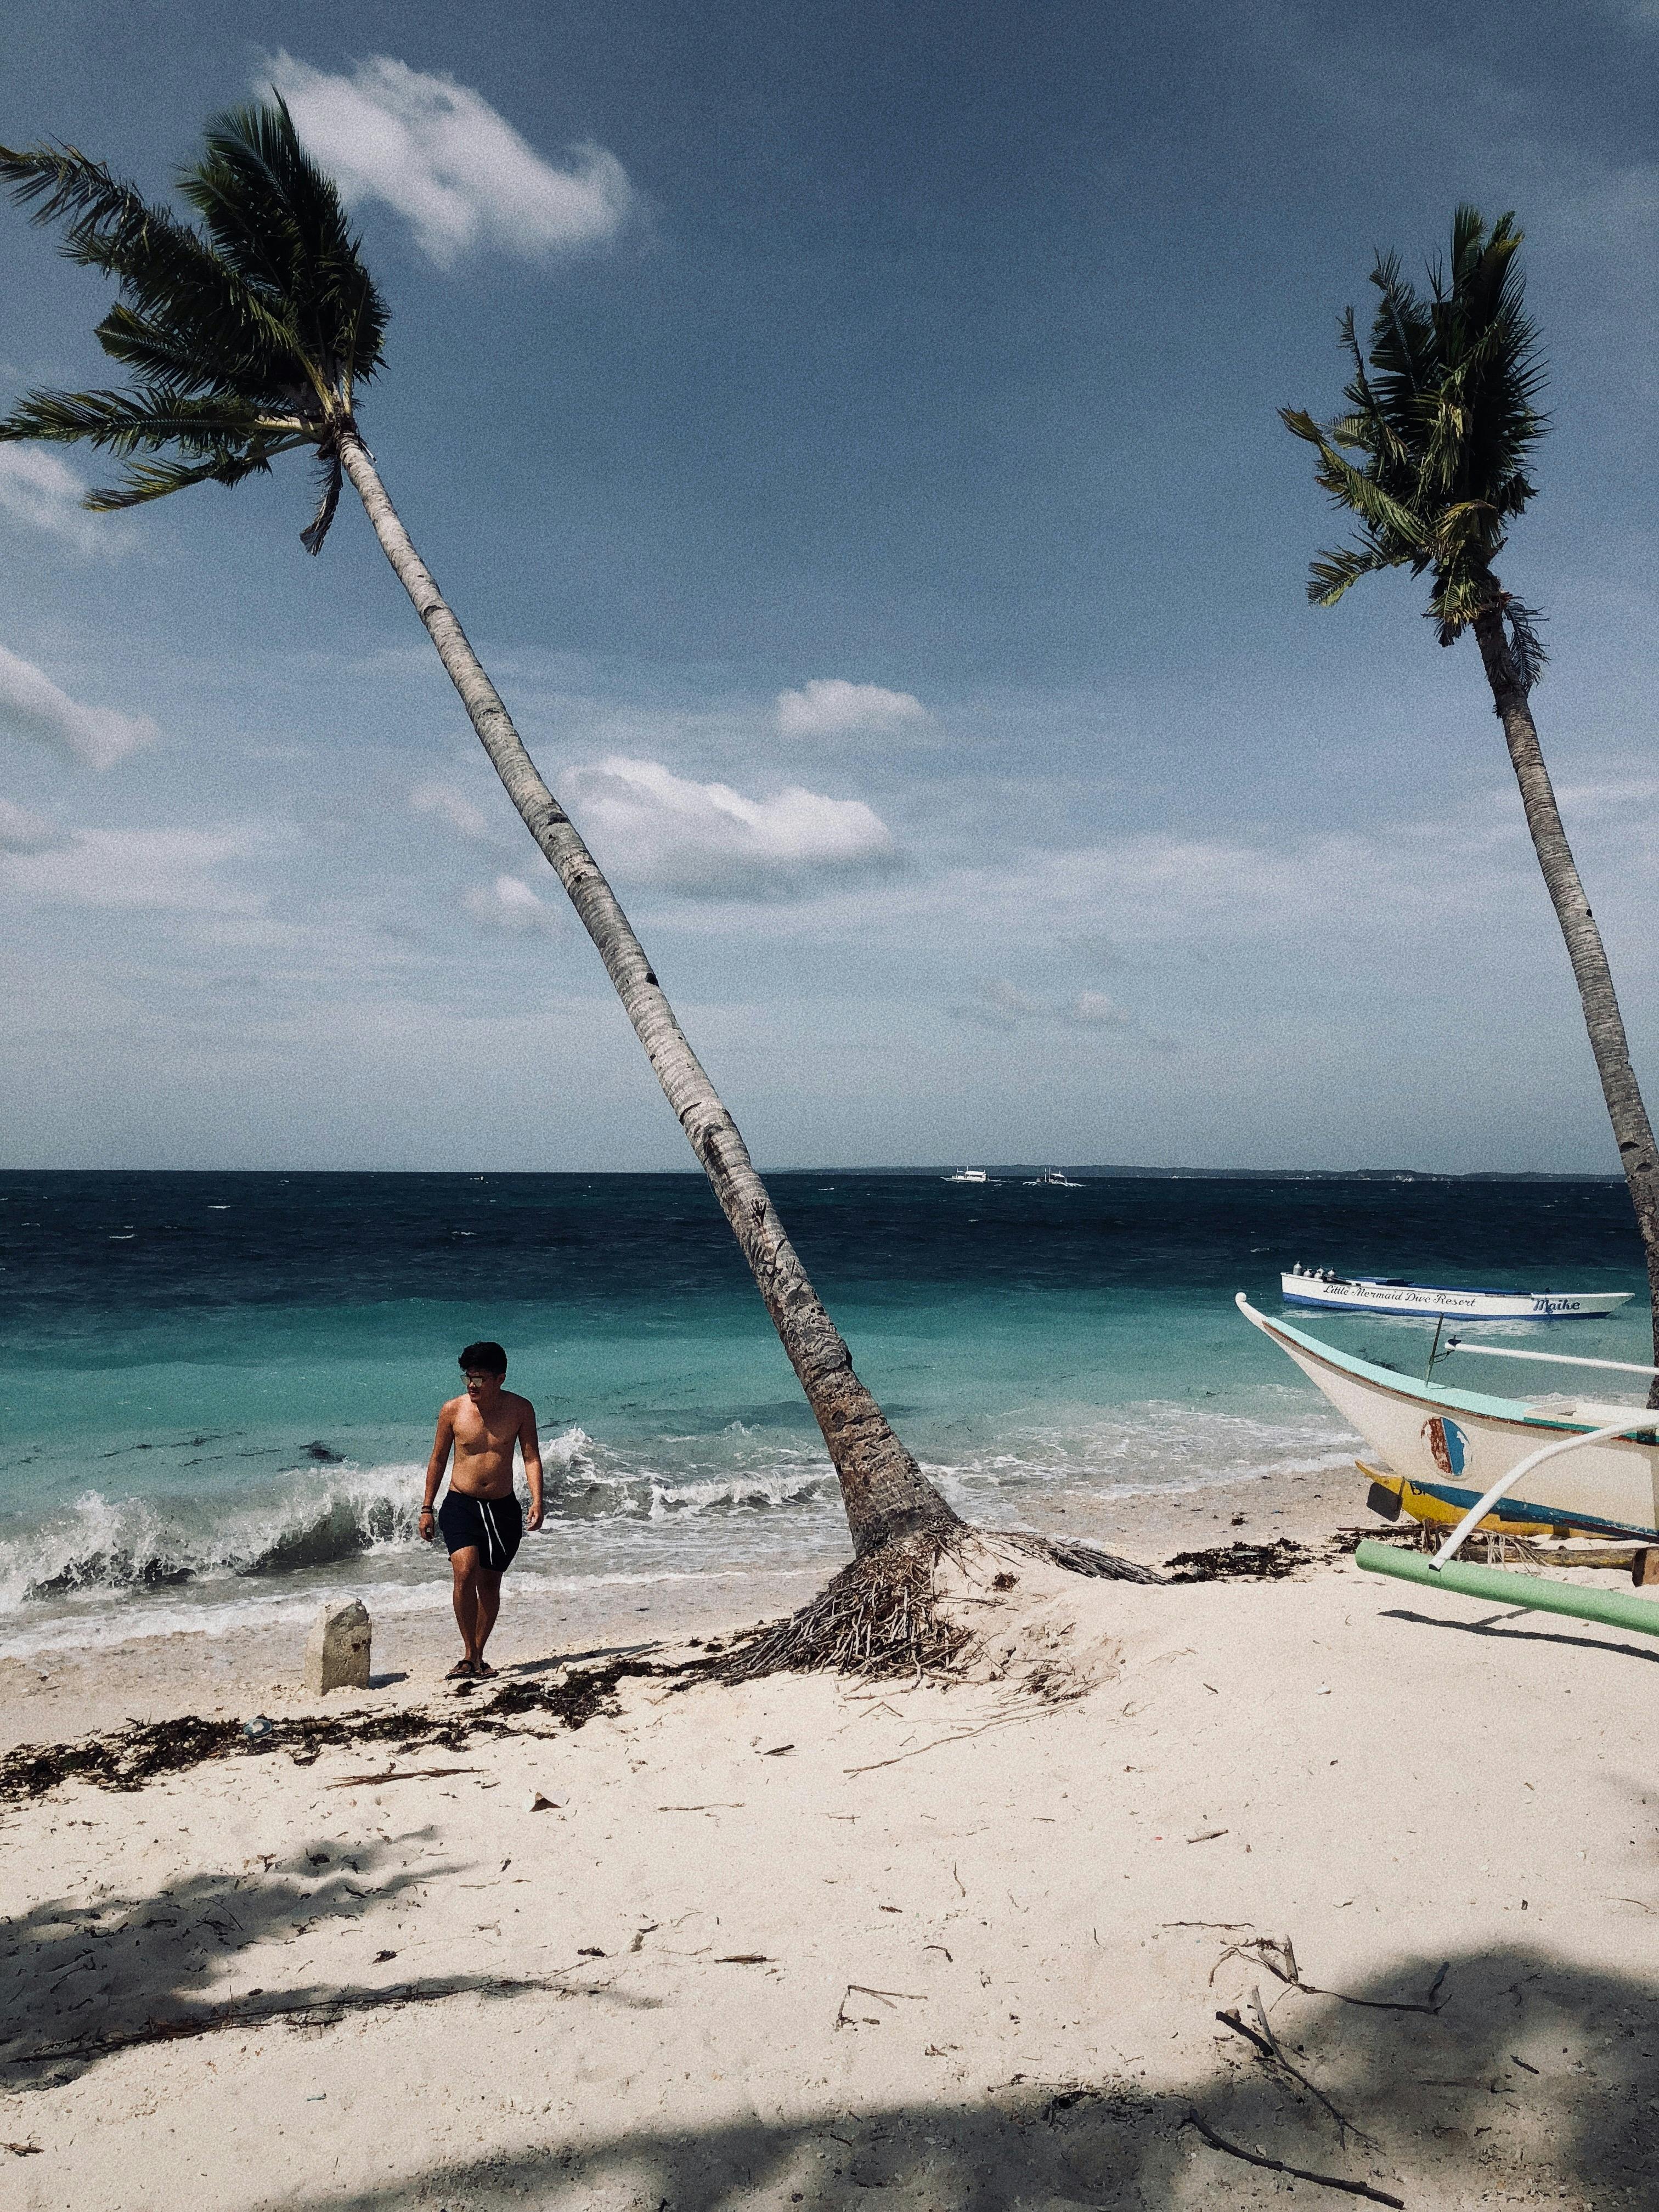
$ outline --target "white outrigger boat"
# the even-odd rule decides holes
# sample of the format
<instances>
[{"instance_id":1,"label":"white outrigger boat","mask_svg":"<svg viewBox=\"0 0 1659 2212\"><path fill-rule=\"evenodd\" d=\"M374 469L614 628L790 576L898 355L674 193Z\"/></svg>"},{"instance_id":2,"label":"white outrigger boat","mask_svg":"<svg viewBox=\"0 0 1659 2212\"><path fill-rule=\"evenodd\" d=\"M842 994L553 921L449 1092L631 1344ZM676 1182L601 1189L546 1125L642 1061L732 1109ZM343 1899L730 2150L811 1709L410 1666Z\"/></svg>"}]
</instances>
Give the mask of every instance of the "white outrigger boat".
<instances>
[{"instance_id":1,"label":"white outrigger boat","mask_svg":"<svg viewBox=\"0 0 1659 2212\"><path fill-rule=\"evenodd\" d=\"M1364 1310L1437 1319L1513 1321L1601 1317L1629 1301L1632 1292L1565 1292L1442 1288L1411 1283L1402 1279L1344 1278L1327 1270L1305 1270L1299 1266L1280 1275L1281 1294L1286 1303L1333 1310Z\"/></svg>"},{"instance_id":2,"label":"white outrigger boat","mask_svg":"<svg viewBox=\"0 0 1659 2212\"><path fill-rule=\"evenodd\" d=\"M989 1182L988 1172L983 1169L964 1167L943 1178L948 1183L984 1185Z\"/></svg>"},{"instance_id":3,"label":"white outrigger boat","mask_svg":"<svg viewBox=\"0 0 1659 2212\"><path fill-rule=\"evenodd\" d=\"M1063 1169L1053 1168L1038 1176L1026 1180L1026 1187L1079 1188L1084 1186L1067 1176Z\"/></svg>"},{"instance_id":4,"label":"white outrigger boat","mask_svg":"<svg viewBox=\"0 0 1659 2212\"><path fill-rule=\"evenodd\" d=\"M1342 1352L1254 1309L1242 1292L1235 1301L1243 1316L1276 1344L1365 1440L1372 1457L1357 1464L1373 1480L1372 1504L1393 1518L1403 1509L1419 1520L1460 1524L1444 1557L1473 1529L1519 1534L1570 1530L1650 1543L1659 1541L1659 1412L1626 1403L1552 1394L1524 1401L1420 1381ZM1462 1344L1453 1337L1450 1346L1462 1352L1650 1376L1654 1370L1630 1364Z\"/></svg>"},{"instance_id":5,"label":"white outrigger boat","mask_svg":"<svg viewBox=\"0 0 1659 2212\"><path fill-rule=\"evenodd\" d=\"M1366 1439L1381 1464L1358 1463L1373 1480L1370 1504L1394 1518L1403 1507L1421 1521L1456 1522L1434 1555L1364 1538L1353 1553L1359 1570L1494 1604L1532 1609L1659 1638L1659 1605L1645 1598L1458 1559L1458 1549L1475 1530L1520 1534L1583 1531L1594 1536L1638 1540L1632 1580L1644 1585L1656 1555L1648 1546L1659 1535L1659 1410L1554 1395L1517 1401L1421 1382L1348 1355L1254 1310L1241 1292L1235 1300L1243 1316L1274 1341ZM1627 1363L1460 1343L1454 1336L1449 1350L1656 1378L1659 1369Z\"/></svg>"}]
</instances>

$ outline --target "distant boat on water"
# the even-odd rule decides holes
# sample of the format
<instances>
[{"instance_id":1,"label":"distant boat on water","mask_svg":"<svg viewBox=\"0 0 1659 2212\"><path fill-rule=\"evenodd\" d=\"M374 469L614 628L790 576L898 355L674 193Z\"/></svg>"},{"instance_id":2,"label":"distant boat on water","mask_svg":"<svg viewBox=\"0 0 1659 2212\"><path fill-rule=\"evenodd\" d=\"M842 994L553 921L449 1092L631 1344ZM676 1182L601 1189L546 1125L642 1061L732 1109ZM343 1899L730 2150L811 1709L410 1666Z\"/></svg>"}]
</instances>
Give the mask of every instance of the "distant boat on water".
<instances>
[{"instance_id":1,"label":"distant boat on water","mask_svg":"<svg viewBox=\"0 0 1659 2212\"><path fill-rule=\"evenodd\" d=\"M1027 1180L1027 1187L1081 1188L1083 1185L1069 1178L1062 1169L1053 1168L1039 1176Z\"/></svg>"},{"instance_id":2,"label":"distant boat on water","mask_svg":"<svg viewBox=\"0 0 1659 2212\"><path fill-rule=\"evenodd\" d=\"M1419 1317L1504 1321L1604 1317L1629 1300L1632 1292L1566 1292L1443 1288L1416 1284L1400 1279L1344 1278L1327 1270L1305 1270L1299 1266L1281 1275L1281 1292L1285 1303L1333 1310L1354 1310L1412 1315Z\"/></svg>"},{"instance_id":3,"label":"distant boat on water","mask_svg":"<svg viewBox=\"0 0 1659 2212\"><path fill-rule=\"evenodd\" d=\"M982 1169L963 1167L943 1179L948 1182L981 1185L987 1184L989 1179L988 1171Z\"/></svg>"}]
</instances>

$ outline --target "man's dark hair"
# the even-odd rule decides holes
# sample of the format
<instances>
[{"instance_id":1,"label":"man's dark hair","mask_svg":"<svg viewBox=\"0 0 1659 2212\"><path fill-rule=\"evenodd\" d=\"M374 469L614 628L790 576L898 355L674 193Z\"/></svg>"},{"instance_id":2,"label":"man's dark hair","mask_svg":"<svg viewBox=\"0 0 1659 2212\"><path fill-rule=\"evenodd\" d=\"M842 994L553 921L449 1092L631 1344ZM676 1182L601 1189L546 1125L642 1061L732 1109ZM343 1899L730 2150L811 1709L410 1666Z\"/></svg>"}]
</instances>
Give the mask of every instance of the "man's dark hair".
<instances>
[{"instance_id":1,"label":"man's dark hair","mask_svg":"<svg viewBox=\"0 0 1659 2212\"><path fill-rule=\"evenodd\" d=\"M468 1345L459 1355L459 1364L462 1370L484 1371L499 1376L504 1375L507 1367L507 1355L501 1345L490 1340L481 1340Z\"/></svg>"}]
</instances>

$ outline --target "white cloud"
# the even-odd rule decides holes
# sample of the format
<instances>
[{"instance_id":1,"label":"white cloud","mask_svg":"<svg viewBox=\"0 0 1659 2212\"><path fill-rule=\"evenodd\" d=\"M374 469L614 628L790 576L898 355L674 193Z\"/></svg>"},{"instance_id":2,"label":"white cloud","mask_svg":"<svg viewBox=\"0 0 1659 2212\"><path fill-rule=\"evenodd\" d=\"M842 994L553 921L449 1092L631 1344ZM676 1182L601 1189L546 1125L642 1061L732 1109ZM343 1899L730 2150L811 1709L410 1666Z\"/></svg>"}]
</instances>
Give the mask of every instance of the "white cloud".
<instances>
[{"instance_id":1,"label":"white cloud","mask_svg":"<svg viewBox=\"0 0 1659 2212\"><path fill-rule=\"evenodd\" d=\"M1121 1028L1128 1025L1129 1017L1103 994L1091 990L1085 990L1076 994L1061 1011L1060 1018L1075 1026L1099 1028Z\"/></svg>"},{"instance_id":2,"label":"white cloud","mask_svg":"<svg viewBox=\"0 0 1659 2212\"><path fill-rule=\"evenodd\" d=\"M410 793L410 804L414 811L443 819L463 838L474 842L495 842L494 832L483 811L461 792L434 780L418 784Z\"/></svg>"},{"instance_id":3,"label":"white cloud","mask_svg":"<svg viewBox=\"0 0 1659 2212\"><path fill-rule=\"evenodd\" d=\"M1123 953L1114 938L1097 931L1085 929L1076 933L1071 939L1070 950L1096 970L1117 969L1123 964Z\"/></svg>"},{"instance_id":4,"label":"white cloud","mask_svg":"<svg viewBox=\"0 0 1659 2212\"><path fill-rule=\"evenodd\" d=\"M1110 948L1115 969L1143 963L1149 948L1176 949L1205 963L1250 951L1289 987L1380 956L1378 930L1407 928L1421 942L1500 943L1510 931L1547 933L1553 926L1515 792L1495 775L1489 787L1423 818L1373 823L1362 836L1272 824L1250 836L1207 837L1137 831L1056 851L1013 848L991 862L914 875L885 902L884 927L914 938L927 931L960 958L1004 959L1022 975L1038 954L1062 953L1079 984L1103 980L1096 948ZM1560 794L1598 909L1643 896L1659 877L1659 827L1653 823L1654 781L1640 773L1561 787ZM1289 937L1317 915L1320 960L1286 951ZM1460 866L1449 871L1438 856L1455 843Z\"/></svg>"},{"instance_id":5,"label":"white cloud","mask_svg":"<svg viewBox=\"0 0 1659 2212\"><path fill-rule=\"evenodd\" d=\"M472 918L484 927L517 934L557 928L559 917L530 886L516 877L503 873L497 876L491 885L471 888L464 895L463 904Z\"/></svg>"},{"instance_id":6,"label":"white cloud","mask_svg":"<svg viewBox=\"0 0 1659 2212\"><path fill-rule=\"evenodd\" d=\"M63 833L46 820L6 799L0 799L0 853L27 853L48 849L64 842Z\"/></svg>"},{"instance_id":7,"label":"white cloud","mask_svg":"<svg viewBox=\"0 0 1659 2212\"><path fill-rule=\"evenodd\" d=\"M33 665L0 646L0 729L49 744L94 768L106 769L137 748L156 740L161 732L148 716L131 716L76 702Z\"/></svg>"},{"instance_id":8,"label":"white cloud","mask_svg":"<svg viewBox=\"0 0 1659 2212\"><path fill-rule=\"evenodd\" d=\"M750 799L723 783L699 783L678 777L659 763L614 755L597 765L574 769L564 778L591 839L620 875L696 896L776 896L806 889L817 877L860 872L891 864L896 856L893 836L878 816L863 801L838 799L793 786L766 799Z\"/></svg>"},{"instance_id":9,"label":"white cloud","mask_svg":"<svg viewBox=\"0 0 1659 2212\"><path fill-rule=\"evenodd\" d=\"M118 540L107 526L113 518L95 518L81 505L87 484L58 455L40 446L0 444L0 510L66 540L84 554L115 550Z\"/></svg>"},{"instance_id":10,"label":"white cloud","mask_svg":"<svg viewBox=\"0 0 1659 2212\"><path fill-rule=\"evenodd\" d=\"M982 982L972 1001L950 1008L957 1018L1005 1033L1011 1032L1024 1020L1043 1011L1039 1001L1023 993L1006 979L993 978Z\"/></svg>"},{"instance_id":11,"label":"white cloud","mask_svg":"<svg viewBox=\"0 0 1659 2212\"><path fill-rule=\"evenodd\" d=\"M331 75L280 52L266 73L288 103L307 149L335 177L348 201L383 200L410 222L421 250L445 269L470 250L488 247L532 260L603 243L615 236L634 206L635 195L621 163L601 146L586 143L569 149L567 167L544 161L477 93L442 75L419 73L392 57L377 56L359 64L353 76Z\"/></svg>"},{"instance_id":12,"label":"white cloud","mask_svg":"<svg viewBox=\"0 0 1659 2212\"><path fill-rule=\"evenodd\" d=\"M835 737L860 732L890 732L931 721L928 711L915 696L871 684L858 684L842 678L810 679L800 690L783 690L776 699L775 720L779 734L792 738Z\"/></svg>"},{"instance_id":13,"label":"white cloud","mask_svg":"<svg viewBox=\"0 0 1659 2212\"><path fill-rule=\"evenodd\" d=\"M264 898L246 884L240 865L228 881L222 872L228 865L244 863L258 839L246 830L85 830L49 848L27 850L8 858L1 880L33 902L106 908L244 915L259 910Z\"/></svg>"},{"instance_id":14,"label":"white cloud","mask_svg":"<svg viewBox=\"0 0 1659 2212\"><path fill-rule=\"evenodd\" d=\"M951 1006L949 1012L958 1018L1006 1035L1029 1022L1095 1029L1130 1027L1130 1018L1102 994L1091 990L1081 991L1067 1000L1060 1001L1029 994L1005 978L989 978L981 983L972 1000Z\"/></svg>"},{"instance_id":15,"label":"white cloud","mask_svg":"<svg viewBox=\"0 0 1659 2212\"><path fill-rule=\"evenodd\" d=\"M1632 811L1638 810L1650 817L1656 798L1659 798L1659 783L1650 777L1637 775L1574 784L1558 783L1555 787L1558 802L1567 820L1570 833L1574 827L1588 820L1623 822Z\"/></svg>"}]
</instances>

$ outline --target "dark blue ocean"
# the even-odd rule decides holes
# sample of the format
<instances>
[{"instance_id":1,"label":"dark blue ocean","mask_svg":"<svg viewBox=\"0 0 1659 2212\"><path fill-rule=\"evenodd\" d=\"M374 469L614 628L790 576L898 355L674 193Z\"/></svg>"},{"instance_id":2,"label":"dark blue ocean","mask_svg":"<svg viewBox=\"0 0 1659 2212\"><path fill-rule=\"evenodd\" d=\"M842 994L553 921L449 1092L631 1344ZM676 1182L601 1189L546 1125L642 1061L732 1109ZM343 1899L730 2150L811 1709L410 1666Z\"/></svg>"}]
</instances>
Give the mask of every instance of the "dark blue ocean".
<instances>
[{"instance_id":1,"label":"dark blue ocean","mask_svg":"<svg viewBox=\"0 0 1659 2212\"><path fill-rule=\"evenodd\" d=\"M512 1383L538 1405L549 1476L549 1526L521 1554L522 1571L568 1589L833 1561L845 1553L844 1531L823 1445L706 1185L688 1176L0 1174L0 1650L308 1614L323 1590L361 1589L381 1611L442 1607L447 1578L414 1528L435 1407L458 1387L457 1351L480 1334L507 1345ZM1279 1271L1296 1262L1452 1282L1643 1291L1638 1249L1620 1183L1085 1177L1081 1188L950 1184L939 1174L824 1171L772 1177L777 1204L867 1380L925 1467L964 1513L986 1522L1046 1522L1069 1498L1198 1486L1257 1472L1344 1467L1352 1443L1326 1405L1232 1307L1236 1290L1277 1312ZM1335 1341L1420 1371L1424 1326L1362 1317L1310 1323ZM1644 1298L1609 1322L1557 1325L1561 1348L1647 1358Z\"/></svg>"}]
</instances>

